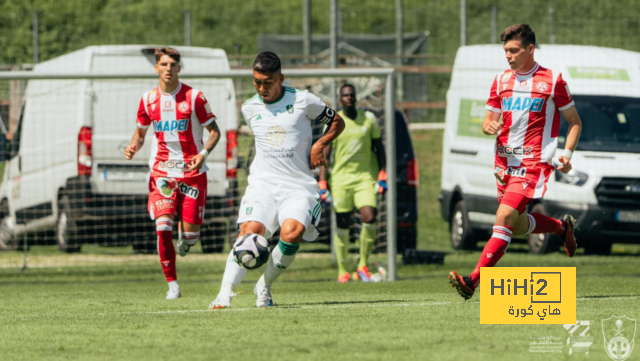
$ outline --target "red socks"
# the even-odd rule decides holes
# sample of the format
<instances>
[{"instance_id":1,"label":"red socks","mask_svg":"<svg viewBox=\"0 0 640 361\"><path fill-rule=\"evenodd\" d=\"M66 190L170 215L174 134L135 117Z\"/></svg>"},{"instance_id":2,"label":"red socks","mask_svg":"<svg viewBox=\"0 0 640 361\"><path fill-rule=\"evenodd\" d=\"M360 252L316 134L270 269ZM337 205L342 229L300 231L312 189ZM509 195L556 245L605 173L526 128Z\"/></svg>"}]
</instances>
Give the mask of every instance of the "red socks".
<instances>
[{"instance_id":1,"label":"red socks","mask_svg":"<svg viewBox=\"0 0 640 361\"><path fill-rule=\"evenodd\" d=\"M173 220L164 217L156 219L156 227L158 238L158 249L161 263L167 282L169 282L177 280L176 269L176 254L172 238Z\"/></svg>"},{"instance_id":2,"label":"red socks","mask_svg":"<svg viewBox=\"0 0 640 361\"><path fill-rule=\"evenodd\" d=\"M558 235L564 234L565 228L563 222L560 220L537 213L531 213L528 215L529 221L529 227L532 231L530 233L538 234L541 233L552 233Z\"/></svg>"},{"instance_id":3,"label":"red socks","mask_svg":"<svg viewBox=\"0 0 640 361\"><path fill-rule=\"evenodd\" d=\"M512 237L513 227L494 225L492 236L485 246L476 267L470 275L472 280L474 289L478 287L480 280L480 267L494 267L502 256L503 256Z\"/></svg>"}]
</instances>

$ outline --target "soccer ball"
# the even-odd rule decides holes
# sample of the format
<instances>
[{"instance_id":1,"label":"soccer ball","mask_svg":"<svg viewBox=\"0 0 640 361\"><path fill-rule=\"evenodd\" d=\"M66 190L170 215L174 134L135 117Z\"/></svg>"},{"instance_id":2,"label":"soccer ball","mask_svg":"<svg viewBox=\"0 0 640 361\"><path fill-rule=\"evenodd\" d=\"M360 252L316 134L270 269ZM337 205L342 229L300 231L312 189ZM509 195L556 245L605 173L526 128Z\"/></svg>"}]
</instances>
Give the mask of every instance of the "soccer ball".
<instances>
[{"instance_id":1,"label":"soccer ball","mask_svg":"<svg viewBox=\"0 0 640 361\"><path fill-rule=\"evenodd\" d=\"M257 234L245 234L235 242L233 249L234 260L243 267L250 270L259 268L268 261L270 252L268 242L265 238Z\"/></svg>"}]
</instances>

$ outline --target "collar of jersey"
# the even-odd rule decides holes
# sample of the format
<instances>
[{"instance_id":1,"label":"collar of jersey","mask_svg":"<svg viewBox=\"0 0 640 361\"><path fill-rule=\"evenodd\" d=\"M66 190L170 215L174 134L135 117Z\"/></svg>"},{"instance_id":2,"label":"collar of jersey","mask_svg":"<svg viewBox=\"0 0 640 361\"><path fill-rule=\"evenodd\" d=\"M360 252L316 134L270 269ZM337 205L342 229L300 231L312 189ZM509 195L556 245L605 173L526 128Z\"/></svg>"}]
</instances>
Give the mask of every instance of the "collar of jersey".
<instances>
[{"instance_id":1,"label":"collar of jersey","mask_svg":"<svg viewBox=\"0 0 640 361\"><path fill-rule=\"evenodd\" d=\"M258 93L258 98L260 102L266 105L270 105L275 104L282 100L284 97L287 91L286 90L287 86L283 86L281 96L275 101L268 103L264 103L264 102L260 95Z\"/></svg>"},{"instance_id":2,"label":"collar of jersey","mask_svg":"<svg viewBox=\"0 0 640 361\"><path fill-rule=\"evenodd\" d=\"M179 82L179 86L171 93L166 93L162 91L160 87L158 87L159 92L163 95L174 95L178 93L181 89L182 84L183 83Z\"/></svg>"},{"instance_id":3,"label":"collar of jersey","mask_svg":"<svg viewBox=\"0 0 640 361\"><path fill-rule=\"evenodd\" d=\"M533 73L539 69L539 64L536 62L533 68L529 71L525 73L521 73L516 71L514 71L517 75L524 76L529 75Z\"/></svg>"}]
</instances>

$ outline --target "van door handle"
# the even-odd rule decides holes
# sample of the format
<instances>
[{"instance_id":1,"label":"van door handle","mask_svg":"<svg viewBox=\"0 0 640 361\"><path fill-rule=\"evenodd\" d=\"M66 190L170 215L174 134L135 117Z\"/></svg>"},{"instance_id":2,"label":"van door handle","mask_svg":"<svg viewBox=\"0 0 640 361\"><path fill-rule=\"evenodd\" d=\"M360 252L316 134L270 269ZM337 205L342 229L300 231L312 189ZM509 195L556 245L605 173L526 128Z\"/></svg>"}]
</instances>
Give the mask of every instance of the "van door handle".
<instances>
[{"instance_id":1,"label":"van door handle","mask_svg":"<svg viewBox=\"0 0 640 361\"><path fill-rule=\"evenodd\" d=\"M456 149L452 148L451 150L450 148L450 152L454 154L470 155L474 156L478 154L478 152L476 151L460 149Z\"/></svg>"}]
</instances>

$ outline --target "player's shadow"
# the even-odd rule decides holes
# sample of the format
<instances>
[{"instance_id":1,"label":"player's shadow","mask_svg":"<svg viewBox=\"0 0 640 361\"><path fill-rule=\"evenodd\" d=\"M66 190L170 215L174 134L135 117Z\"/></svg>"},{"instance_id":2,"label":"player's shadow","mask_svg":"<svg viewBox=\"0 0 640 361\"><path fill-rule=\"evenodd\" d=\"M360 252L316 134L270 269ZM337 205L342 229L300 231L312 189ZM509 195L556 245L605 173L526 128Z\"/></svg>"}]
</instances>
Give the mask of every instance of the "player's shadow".
<instances>
[{"instance_id":1,"label":"player's shadow","mask_svg":"<svg viewBox=\"0 0 640 361\"><path fill-rule=\"evenodd\" d=\"M306 303L284 304L278 304L278 307L289 308L295 308L307 306L334 306L347 305L370 304L375 304L398 303L406 303L406 300L372 300L368 301L343 301L345 302L338 301L334 301L314 302Z\"/></svg>"},{"instance_id":2,"label":"player's shadow","mask_svg":"<svg viewBox=\"0 0 640 361\"><path fill-rule=\"evenodd\" d=\"M590 299L599 299L618 298L627 298L640 297L640 294L630 294L626 295L591 295L581 296L577 298Z\"/></svg>"}]
</instances>

